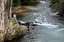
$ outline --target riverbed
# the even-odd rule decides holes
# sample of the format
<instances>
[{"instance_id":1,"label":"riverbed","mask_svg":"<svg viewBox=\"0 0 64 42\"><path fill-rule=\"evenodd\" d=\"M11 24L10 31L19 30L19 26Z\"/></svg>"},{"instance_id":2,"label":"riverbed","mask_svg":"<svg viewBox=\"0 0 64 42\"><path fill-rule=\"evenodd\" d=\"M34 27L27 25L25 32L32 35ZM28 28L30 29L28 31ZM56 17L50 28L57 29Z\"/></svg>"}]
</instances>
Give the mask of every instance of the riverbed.
<instances>
[{"instance_id":1,"label":"riverbed","mask_svg":"<svg viewBox=\"0 0 64 42\"><path fill-rule=\"evenodd\" d=\"M64 22L63 24L64 20L63 22L64 19L61 19L59 16L55 15L59 12L54 13L52 12L49 6L50 3L47 1L40 1L40 3L36 6L37 10L38 11L33 11L29 12L27 16L21 18L20 20L23 21L28 21L39 22L35 24L39 24L37 25L39 26L31 27L30 32L31 33L29 33L25 36L22 38L12 41L13 42L64 42ZM33 29L32 30L32 28L33 28Z\"/></svg>"}]
</instances>

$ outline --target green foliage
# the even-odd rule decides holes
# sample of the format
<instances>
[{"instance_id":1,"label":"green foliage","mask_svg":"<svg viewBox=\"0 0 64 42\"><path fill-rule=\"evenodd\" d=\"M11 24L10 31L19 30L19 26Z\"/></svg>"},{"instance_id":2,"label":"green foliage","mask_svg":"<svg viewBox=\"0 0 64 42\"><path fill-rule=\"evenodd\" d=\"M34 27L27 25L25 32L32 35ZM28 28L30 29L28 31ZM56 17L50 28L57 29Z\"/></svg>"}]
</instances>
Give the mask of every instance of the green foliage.
<instances>
[{"instance_id":1,"label":"green foliage","mask_svg":"<svg viewBox=\"0 0 64 42\"><path fill-rule=\"evenodd\" d=\"M13 0L13 6L19 6L21 4L20 0Z\"/></svg>"},{"instance_id":2,"label":"green foliage","mask_svg":"<svg viewBox=\"0 0 64 42\"><path fill-rule=\"evenodd\" d=\"M14 18L13 22L12 26L13 24L13 26L17 24L17 22Z\"/></svg>"},{"instance_id":3,"label":"green foliage","mask_svg":"<svg viewBox=\"0 0 64 42\"><path fill-rule=\"evenodd\" d=\"M59 2L59 0L51 0L51 3L52 5Z\"/></svg>"},{"instance_id":4,"label":"green foliage","mask_svg":"<svg viewBox=\"0 0 64 42\"><path fill-rule=\"evenodd\" d=\"M33 5L37 4L37 0L13 0L13 6L17 6L24 5Z\"/></svg>"},{"instance_id":5,"label":"green foliage","mask_svg":"<svg viewBox=\"0 0 64 42\"><path fill-rule=\"evenodd\" d=\"M59 10L60 8L61 11L64 10L64 0L51 0L51 6L54 8L52 9L56 8L54 9Z\"/></svg>"},{"instance_id":6,"label":"green foliage","mask_svg":"<svg viewBox=\"0 0 64 42\"><path fill-rule=\"evenodd\" d=\"M20 30L20 26L18 24L16 20L13 20L13 24L11 25L13 25L13 29L14 29L16 33L18 33L22 30Z\"/></svg>"},{"instance_id":7,"label":"green foliage","mask_svg":"<svg viewBox=\"0 0 64 42\"><path fill-rule=\"evenodd\" d=\"M22 5L35 5L37 2L37 0L21 0Z\"/></svg>"}]
</instances>

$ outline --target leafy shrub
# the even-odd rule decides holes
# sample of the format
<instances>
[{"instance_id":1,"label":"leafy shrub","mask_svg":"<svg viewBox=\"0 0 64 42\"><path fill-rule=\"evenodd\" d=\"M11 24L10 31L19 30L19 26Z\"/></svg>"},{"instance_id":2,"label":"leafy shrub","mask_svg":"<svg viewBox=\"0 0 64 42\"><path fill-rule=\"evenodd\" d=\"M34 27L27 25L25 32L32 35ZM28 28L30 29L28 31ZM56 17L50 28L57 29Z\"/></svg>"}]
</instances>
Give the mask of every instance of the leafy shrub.
<instances>
[{"instance_id":1,"label":"leafy shrub","mask_svg":"<svg viewBox=\"0 0 64 42\"><path fill-rule=\"evenodd\" d=\"M33 5L37 4L37 0L13 0L13 6L17 6L24 5Z\"/></svg>"},{"instance_id":2,"label":"leafy shrub","mask_svg":"<svg viewBox=\"0 0 64 42\"><path fill-rule=\"evenodd\" d=\"M51 0L51 5L49 6L51 6L53 10L57 11L62 12L64 11L64 0Z\"/></svg>"}]
</instances>

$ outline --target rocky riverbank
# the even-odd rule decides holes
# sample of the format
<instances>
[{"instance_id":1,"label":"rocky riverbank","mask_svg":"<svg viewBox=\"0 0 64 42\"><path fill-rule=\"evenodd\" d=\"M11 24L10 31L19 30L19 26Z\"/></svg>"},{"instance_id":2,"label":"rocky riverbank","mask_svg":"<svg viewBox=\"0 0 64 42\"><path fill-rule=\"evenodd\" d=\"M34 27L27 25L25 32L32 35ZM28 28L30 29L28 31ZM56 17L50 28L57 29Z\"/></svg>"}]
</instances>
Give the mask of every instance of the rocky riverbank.
<instances>
[{"instance_id":1,"label":"rocky riverbank","mask_svg":"<svg viewBox=\"0 0 64 42\"><path fill-rule=\"evenodd\" d=\"M8 30L10 31L8 31L5 39L9 40L13 40L11 39L16 38L20 36L24 36L27 32L28 28L25 26L20 25L16 22L18 21L13 20L12 23L12 27L14 28L10 29Z\"/></svg>"},{"instance_id":2,"label":"rocky riverbank","mask_svg":"<svg viewBox=\"0 0 64 42\"><path fill-rule=\"evenodd\" d=\"M33 6L17 6L19 7L14 7L12 8L13 12L13 14L24 16L26 16L28 12L32 11L33 10L37 10L37 8Z\"/></svg>"},{"instance_id":3,"label":"rocky riverbank","mask_svg":"<svg viewBox=\"0 0 64 42\"><path fill-rule=\"evenodd\" d=\"M13 19L11 25L12 23L11 27L13 28L9 28L5 30L6 29L1 30L0 33L1 31L0 36L0 42L4 42L5 41L14 39L20 37L24 37L22 36L26 35L28 28L25 26L20 25L17 23L18 22L14 20L16 19Z\"/></svg>"},{"instance_id":4,"label":"rocky riverbank","mask_svg":"<svg viewBox=\"0 0 64 42\"><path fill-rule=\"evenodd\" d=\"M28 33L28 28L26 26L20 25L17 23L19 22L14 19L12 19L12 24L11 22L12 26L11 24L12 28L8 28L7 31L5 29L6 32L4 36L4 39L3 40L5 41L14 39L20 37L24 37L22 36L26 35L27 31ZM18 7L14 7L12 8L13 12L12 10L13 14L24 16L28 14L25 14L33 10L37 10L37 8L29 6L20 6Z\"/></svg>"}]
</instances>

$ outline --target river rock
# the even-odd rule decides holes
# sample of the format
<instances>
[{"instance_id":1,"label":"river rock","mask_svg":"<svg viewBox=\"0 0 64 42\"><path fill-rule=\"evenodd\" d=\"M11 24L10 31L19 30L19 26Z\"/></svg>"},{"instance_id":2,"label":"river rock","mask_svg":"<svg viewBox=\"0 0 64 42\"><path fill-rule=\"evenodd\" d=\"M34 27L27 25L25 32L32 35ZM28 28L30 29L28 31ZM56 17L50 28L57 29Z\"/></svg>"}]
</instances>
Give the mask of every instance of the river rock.
<instances>
[{"instance_id":1,"label":"river rock","mask_svg":"<svg viewBox=\"0 0 64 42\"><path fill-rule=\"evenodd\" d=\"M12 26L14 28L11 28L7 29L6 34L4 39L5 41L14 39L20 37L24 37L22 36L26 35L28 28L25 26L20 25L14 20L13 19Z\"/></svg>"}]
</instances>

